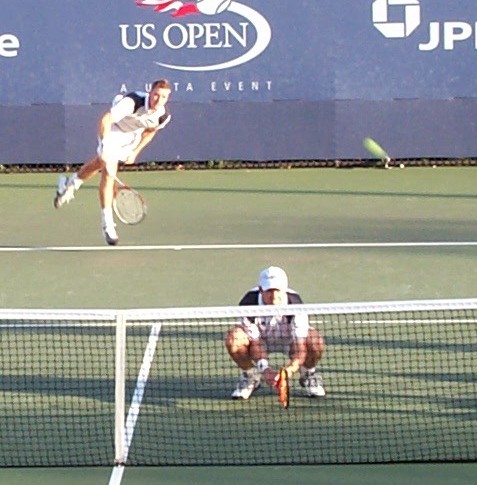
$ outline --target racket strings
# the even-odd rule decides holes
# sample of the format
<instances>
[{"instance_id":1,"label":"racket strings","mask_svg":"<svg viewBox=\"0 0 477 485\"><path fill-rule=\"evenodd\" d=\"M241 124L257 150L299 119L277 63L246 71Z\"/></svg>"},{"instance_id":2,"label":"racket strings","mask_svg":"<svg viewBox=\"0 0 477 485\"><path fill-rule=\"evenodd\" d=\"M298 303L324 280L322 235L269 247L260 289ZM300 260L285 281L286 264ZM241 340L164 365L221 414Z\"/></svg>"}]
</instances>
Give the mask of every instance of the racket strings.
<instances>
[{"instance_id":1,"label":"racket strings","mask_svg":"<svg viewBox=\"0 0 477 485\"><path fill-rule=\"evenodd\" d=\"M114 206L116 214L121 221L126 224L136 224L142 221L146 214L146 207L142 198L139 194L128 188L120 188L117 192L114 201Z\"/></svg>"}]
</instances>

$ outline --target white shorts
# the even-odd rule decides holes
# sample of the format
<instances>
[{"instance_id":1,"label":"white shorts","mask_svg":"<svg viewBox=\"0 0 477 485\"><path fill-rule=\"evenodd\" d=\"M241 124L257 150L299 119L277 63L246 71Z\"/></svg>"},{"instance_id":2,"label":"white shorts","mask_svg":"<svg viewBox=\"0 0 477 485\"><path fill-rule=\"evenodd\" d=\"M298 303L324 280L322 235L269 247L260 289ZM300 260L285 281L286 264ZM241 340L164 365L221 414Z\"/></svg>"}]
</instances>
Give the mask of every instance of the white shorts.
<instances>
[{"instance_id":1,"label":"white shorts","mask_svg":"<svg viewBox=\"0 0 477 485\"><path fill-rule=\"evenodd\" d=\"M133 150L137 147L140 142L141 138L140 134L133 132L125 133L118 130L112 130L106 138L98 139L97 153L102 159L105 162L108 173L116 174L118 162L123 161L127 161Z\"/></svg>"}]
</instances>

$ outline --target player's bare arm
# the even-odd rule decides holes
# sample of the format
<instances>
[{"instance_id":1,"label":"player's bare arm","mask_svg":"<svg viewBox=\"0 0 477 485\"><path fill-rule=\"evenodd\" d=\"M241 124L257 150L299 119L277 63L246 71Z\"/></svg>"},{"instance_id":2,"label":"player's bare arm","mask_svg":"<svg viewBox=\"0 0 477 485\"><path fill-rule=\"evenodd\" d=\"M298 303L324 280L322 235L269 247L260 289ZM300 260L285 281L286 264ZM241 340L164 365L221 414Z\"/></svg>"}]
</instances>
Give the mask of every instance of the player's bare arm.
<instances>
[{"instance_id":1,"label":"player's bare arm","mask_svg":"<svg viewBox=\"0 0 477 485\"><path fill-rule=\"evenodd\" d=\"M100 139L102 139L110 133L112 122L112 118L110 110L103 115L100 119L98 130L98 135Z\"/></svg>"},{"instance_id":2,"label":"player's bare arm","mask_svg":"<svg viewBox=\"0 0 477 485\"><path fill-rule=\"evenodd\" d=\"M299 371L300 367L304 365L307 355L307 346L305 338L297 338L292 347L292 352L289 363L285 368L290 376Z\"/></svg>"},{"instance_id":3,"label":"player's bare arm","mask_svg":"<svg viewBox=\"0 0 477 485\"><path fill-rule=\"evenodd\" d=\"M127 164L134 164L137 158L137 157L146 146L151 143L156 134L158 130L154 129L148 129L143 132L141 136L141 140L137 147L133 150L132 150L131 154L125 162Z\"/></svg>"}]
</instances>

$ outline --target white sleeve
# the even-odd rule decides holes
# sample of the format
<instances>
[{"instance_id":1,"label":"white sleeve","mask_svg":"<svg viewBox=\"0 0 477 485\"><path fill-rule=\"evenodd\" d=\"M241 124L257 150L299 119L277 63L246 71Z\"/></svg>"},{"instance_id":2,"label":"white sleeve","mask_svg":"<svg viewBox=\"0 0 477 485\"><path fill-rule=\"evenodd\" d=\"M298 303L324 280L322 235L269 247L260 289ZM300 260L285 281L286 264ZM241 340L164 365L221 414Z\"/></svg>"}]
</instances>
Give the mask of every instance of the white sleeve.
<instances>
[{"instance_id":1,"label":"white sleeve","mask_svg":"<svg viewBox=\"0 0 477 485\"><path fill-rule=\"evenodd\" d=\"M127 97L124 97L112 107L110 111L111 115L111 120L114 124L118 122L127 116L134 113L134 108L135 104L133 98Z\"/></svg>"}]
</instances>

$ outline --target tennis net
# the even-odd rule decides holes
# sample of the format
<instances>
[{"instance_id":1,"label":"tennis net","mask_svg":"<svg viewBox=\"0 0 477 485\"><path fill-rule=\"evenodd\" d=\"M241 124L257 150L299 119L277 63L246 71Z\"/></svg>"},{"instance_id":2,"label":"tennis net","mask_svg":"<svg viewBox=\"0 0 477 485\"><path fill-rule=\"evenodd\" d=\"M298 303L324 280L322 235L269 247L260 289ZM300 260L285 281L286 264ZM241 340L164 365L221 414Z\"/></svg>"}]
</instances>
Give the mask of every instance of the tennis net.
<instances>
[{"instance_id":1,"label":"tennis net","mask_svg":"<svg viewBox=\"0 0 477 485\"><path fill-rule=\"evenodd\" d=\"M284 310L274 307L231 307L135 310L62 311L0 310L2 360L0 430L4 438L0 451L0 466L63 466L127 464L132 465L233 465L430 462L460 462L477 460L477 299L299 305L286 307L286 315L304 313L326 339L326 354L318 366L327 390L326 399L308 399L293 375L290 406L286 411L279 405L275 391L264 385L246 402L229 399L239 375L224 346L224 333L244 316L272 316ZM271 364L277 366L286 363L283 355L271 354Z\"/></svg>"}]
</instances>

